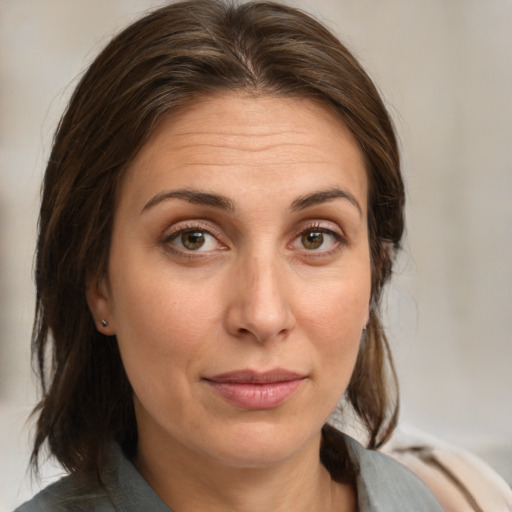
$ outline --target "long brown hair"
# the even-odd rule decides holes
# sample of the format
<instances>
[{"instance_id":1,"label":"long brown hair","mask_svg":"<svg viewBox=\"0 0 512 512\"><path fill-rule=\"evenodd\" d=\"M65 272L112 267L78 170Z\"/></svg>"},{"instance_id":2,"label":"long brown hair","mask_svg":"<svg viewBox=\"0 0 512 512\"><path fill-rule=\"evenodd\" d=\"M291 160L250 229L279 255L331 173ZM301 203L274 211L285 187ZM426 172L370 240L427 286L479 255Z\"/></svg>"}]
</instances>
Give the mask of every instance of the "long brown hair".
<instances>
[{"instance_id":1,"label":"long brown hair","mask_svg":"<svg viewBox=\"0 0 512 512\"><path fill-rule=\"evenodd\" d=\"M107 442L117 440L129 455L136 451L137 437L132 392L121 361L115 337L105 337L97 331L86 303L85 285L91 277L99 278L107 274L110 238L119 184L128 166L163 117L191 105L200 97L222 91L243 90L252 94L310 98L330 107L348 126L364 153L369 183L368 218L372 271L371 317L345 398L369 432L369 446L375 448L387 439L396 422L397 404L396 381L388 345L377 314L382 290L391 273L393 259L403 232L404 193L397 144L392 124L377 89L351 53L325 27L300 10L270 2L251 2L238 5L217 0L193 0L176 3L156 10L128 27L110 42L84 74L57 129L44 179L35 274L37 291L32 350L42 386L42 397L34 412L38 418L32 461L36 465L42 445L47 441L51 453L70 471L101 468Z\"/></svg>"}]
</instances>

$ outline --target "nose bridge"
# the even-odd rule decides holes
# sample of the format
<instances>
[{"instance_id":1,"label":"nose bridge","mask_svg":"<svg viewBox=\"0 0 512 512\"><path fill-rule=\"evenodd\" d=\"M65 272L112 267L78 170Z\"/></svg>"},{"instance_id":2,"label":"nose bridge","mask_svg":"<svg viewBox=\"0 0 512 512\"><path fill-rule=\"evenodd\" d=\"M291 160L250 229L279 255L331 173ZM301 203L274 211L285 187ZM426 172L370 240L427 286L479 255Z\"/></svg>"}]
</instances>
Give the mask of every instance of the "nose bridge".
<instances>
[{"instance_id":1,"label":"nose bridge","mask_svg":"<svg viewBox=\"0 0 512 512\"><path fill-rule=\"evenodd\" d=\"M230 313L230 330L238 335L252 335L260 342L286 332L293 328L293 316L288 287L286 283L286 271L285 266L277 254L271 249L254 254L240 262L238 277Z\"/></svg>"},{"instance_id":2,"label":"nose bridge","mask_svg":"<svg viewBox=\"0 0 512 512\"><path fill-rule=\"evenodd\" d=\"M255 256L249 260L247 269L248 283L248 304L251 304L255 311L260 311L263 313L268 305L270 310L274 310L276 306L275 301L281 305L282 295L284 291L282 286L279 281L278 265L274 258L262 256Z\"/></svg>"}]
</instances>

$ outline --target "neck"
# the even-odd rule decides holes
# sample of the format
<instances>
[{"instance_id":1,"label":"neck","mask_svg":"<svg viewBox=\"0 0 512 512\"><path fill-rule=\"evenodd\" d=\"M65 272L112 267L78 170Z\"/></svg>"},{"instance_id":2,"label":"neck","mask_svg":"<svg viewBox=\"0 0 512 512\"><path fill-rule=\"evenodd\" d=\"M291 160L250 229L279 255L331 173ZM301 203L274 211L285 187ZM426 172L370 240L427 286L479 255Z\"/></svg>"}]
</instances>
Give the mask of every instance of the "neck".
<instances>
[{"instance_id":1,"label":"neck","mask_svg":"<svg viewBox=\"0 0 512 512\"><path fill-rule=\"evenodd\" d=\"M291 459L265 467L233 467L215 460L199 460L183 447L175 446L153 453L150 446L139 446L139 453L135 463L138 469L158 495L171 509L181 512L201 510L212 512L230 510L238 512L258 512L262 510L307 512L349 512L356 510L354 492L350 485L334 483L319 459L320 435L302 451Z\"/></svg>"}]
</instances>

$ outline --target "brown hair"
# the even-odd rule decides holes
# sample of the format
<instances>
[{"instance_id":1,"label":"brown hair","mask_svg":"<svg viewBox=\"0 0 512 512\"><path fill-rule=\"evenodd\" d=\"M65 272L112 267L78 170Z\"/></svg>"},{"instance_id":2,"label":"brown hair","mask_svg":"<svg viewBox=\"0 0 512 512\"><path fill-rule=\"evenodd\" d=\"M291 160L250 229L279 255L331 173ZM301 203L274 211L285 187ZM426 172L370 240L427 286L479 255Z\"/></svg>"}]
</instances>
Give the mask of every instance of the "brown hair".
<instances>
[{"instance_id":1,"label":"brown hair","mask_svg":"<svg viewBox=\"0 0 512 512\"><path fill-rule=\"evenodd\" d=\"M39 415L32 459L36 466L41 448L46 441L52 454L70 471L100 468L108 441L115 439L129 455L136 451L137 435L131 388L124 371L115 337L105 337L96 330L86 302L85 288L87 279L106 275L117 189L126 169L164 115L189 106L200 97L222 91L243 90L253 94L293 96L313 99L329 106L348 126L364 153L370 187L368 218L372 271L372 291L370 321L345 398L369 432L369 446L374 449L387 439L395 425L398 406L396 380L386 339L378 318L378 308L382 287L391 275L392 262L402 236L404 196L397 144L391 121L375 87L353 56L326 28L300 10L270 2L251 2L239 5L216 0L191 0L162 7L139 20L115 37L94 61L77 86L56 133L43 184L35 276L37 288L36 311L33 333L33 353L42 385L42 398L34 412Z\"/></svg>"}]
</instances>

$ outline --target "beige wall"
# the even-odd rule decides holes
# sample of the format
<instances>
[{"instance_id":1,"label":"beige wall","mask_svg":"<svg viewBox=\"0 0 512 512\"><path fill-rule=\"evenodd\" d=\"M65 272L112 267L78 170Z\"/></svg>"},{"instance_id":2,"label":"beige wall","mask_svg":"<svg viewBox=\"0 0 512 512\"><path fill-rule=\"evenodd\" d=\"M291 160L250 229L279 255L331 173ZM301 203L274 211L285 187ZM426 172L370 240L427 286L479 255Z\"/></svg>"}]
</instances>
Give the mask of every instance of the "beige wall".
<instances>
[{"instance_id":1,"label":"beige wall","mask_svg":"<svg viewBox=\"0 0 512 512\"><path fill-rule=\"evenodd\" d=\"M512 6L511 0L305 0L297 2L326 20L356 52L379 85L389 105L401 137L409 200L407 246L388 297L387 319L402 379L403 421L474 449L512 481L512 343L509 327L512 316ZM162 2L133 0L0 0L0 511L8 510L35 490L25 478L28 449L28 431L23 426L34 399L29 362L29 343L33 296L31 275L39 183L54 128L76 77L108 39L109 34L122 27L140 12Z\"/></svg>"}]
</instances>

